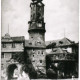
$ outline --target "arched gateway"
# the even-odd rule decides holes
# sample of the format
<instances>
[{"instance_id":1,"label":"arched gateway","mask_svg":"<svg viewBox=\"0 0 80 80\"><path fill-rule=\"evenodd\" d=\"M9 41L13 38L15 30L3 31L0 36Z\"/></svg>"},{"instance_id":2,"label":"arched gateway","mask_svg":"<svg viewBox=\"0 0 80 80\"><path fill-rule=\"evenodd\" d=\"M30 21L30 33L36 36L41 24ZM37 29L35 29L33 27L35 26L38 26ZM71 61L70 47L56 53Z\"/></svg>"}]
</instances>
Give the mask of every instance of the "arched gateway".
<instances>
[{"instance_id":1,"label":"arched gateway","mask_svg":"<svg viewBox=\"0 0 80 80\"><path fill-rule=\"evenodd\" d=\"M18 78L21 73L21 71L22 65L17 62L11 61L13 62L10 61L7 65L6 71L7 75L7 80L12 80L13 78L13 80Z\"/></svg>"},{"instance_id":2,"label":"arched gateway","mask_svg":"<svg viewBox=\"0 0 80 80\"><path fill-rule=\"evenodd\" d=\"M16 77L14 76L15 72L14 74L15 70L17 70L17 68L18 68L16 64L10 64L7 68L7 74L8 80L11 80L12 78L17 78L17 75ZM16 72L17 72L18 71L16 71Z\"/></svg>"}]
</instances>

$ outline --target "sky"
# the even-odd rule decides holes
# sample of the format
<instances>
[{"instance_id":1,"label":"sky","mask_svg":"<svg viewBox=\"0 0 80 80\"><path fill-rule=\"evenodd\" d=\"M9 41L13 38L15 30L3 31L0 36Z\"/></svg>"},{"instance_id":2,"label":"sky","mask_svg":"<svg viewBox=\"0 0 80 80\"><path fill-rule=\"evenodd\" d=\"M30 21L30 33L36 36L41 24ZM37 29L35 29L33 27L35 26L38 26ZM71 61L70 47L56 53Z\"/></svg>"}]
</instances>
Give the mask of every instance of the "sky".
<instances>
[{"instance_id":1,"label":"sky","mask_svg":"<svg viewBox=\"0 0 80 80\"><path fill-rule=\"evenodd\" d=\"M45 3L44 20L46 24L45 27L46 28L45 39L47 41L61 39L65 37L66 37L71 40L77 42L79 41L79 18L78 20L79 16L79 0L43 0L44 5ZM11 37L12 36L25 36L26 39L29 39L28 29L29 25L28 26L28 21L30 21L30 6L31 0L1 0L1 32L2 34L0 35L4 36L7 33L9 33ZM8 30L8 25L9 27L9 32Z\"/></svg>"}]
</instances>

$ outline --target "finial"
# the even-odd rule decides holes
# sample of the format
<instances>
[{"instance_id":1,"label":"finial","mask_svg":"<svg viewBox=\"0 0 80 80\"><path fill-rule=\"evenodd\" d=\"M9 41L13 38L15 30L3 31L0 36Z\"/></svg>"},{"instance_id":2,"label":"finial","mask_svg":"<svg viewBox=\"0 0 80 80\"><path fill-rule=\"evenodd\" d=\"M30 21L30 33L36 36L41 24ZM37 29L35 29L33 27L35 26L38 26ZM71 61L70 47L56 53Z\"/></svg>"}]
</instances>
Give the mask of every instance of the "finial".
<instances>
[{"instance_id":1,"label":"finial","mask_svg":"<svg viewBox=\"0 0 80 80\"><path fill-rule=\"evenodd\" d=\"M34 1L41 2L43 0L32 0L34 3Z\"/></svg>"}]
</instances>

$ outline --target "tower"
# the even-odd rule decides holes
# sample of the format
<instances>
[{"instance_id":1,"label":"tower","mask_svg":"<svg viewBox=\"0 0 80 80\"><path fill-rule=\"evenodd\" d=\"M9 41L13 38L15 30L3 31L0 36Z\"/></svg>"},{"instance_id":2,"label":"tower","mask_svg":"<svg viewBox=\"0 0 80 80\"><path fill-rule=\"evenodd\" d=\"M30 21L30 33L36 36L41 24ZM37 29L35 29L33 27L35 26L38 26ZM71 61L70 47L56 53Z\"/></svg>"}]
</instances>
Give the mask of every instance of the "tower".
<instances>
[{"instance_id":1,"label":"tower","mask_svg":"<svg viewBox=\"0 0 80 80\"><path fill-rule=\"evenodd\" d=\"M29 27L28 31L29 35L29 44L27 52L28 53L34 67L37 71L40 71L45 73L45 65L46 67L45 62L45 54L46 56L45 49L45 33L46 29L45 31L44 15L44 3L43 5L42 0L32 0L31 5L30 3L31 12L30 21L27 23L29 23Z\"/></svg>"}]
</instances>

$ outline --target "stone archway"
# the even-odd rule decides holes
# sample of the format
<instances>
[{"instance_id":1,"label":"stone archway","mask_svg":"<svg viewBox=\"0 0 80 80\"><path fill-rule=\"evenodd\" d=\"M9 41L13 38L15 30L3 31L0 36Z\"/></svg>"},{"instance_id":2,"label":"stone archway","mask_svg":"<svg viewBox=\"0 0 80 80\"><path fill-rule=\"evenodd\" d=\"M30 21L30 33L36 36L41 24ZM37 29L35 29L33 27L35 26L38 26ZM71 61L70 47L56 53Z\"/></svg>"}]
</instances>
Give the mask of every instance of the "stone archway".
<instances>
[{"instance_id":1,"label":"stone archway","mask_svg":"<svg viewBox=\"0 0 80 80\"><path fill-rule=\"evenodd\" d=\"M16 64L10 64L7 68L7 74L8 80L10 80L15 77L13 77L14 71L14 70L18 68Z\"/></svg>"}]
</instances>

